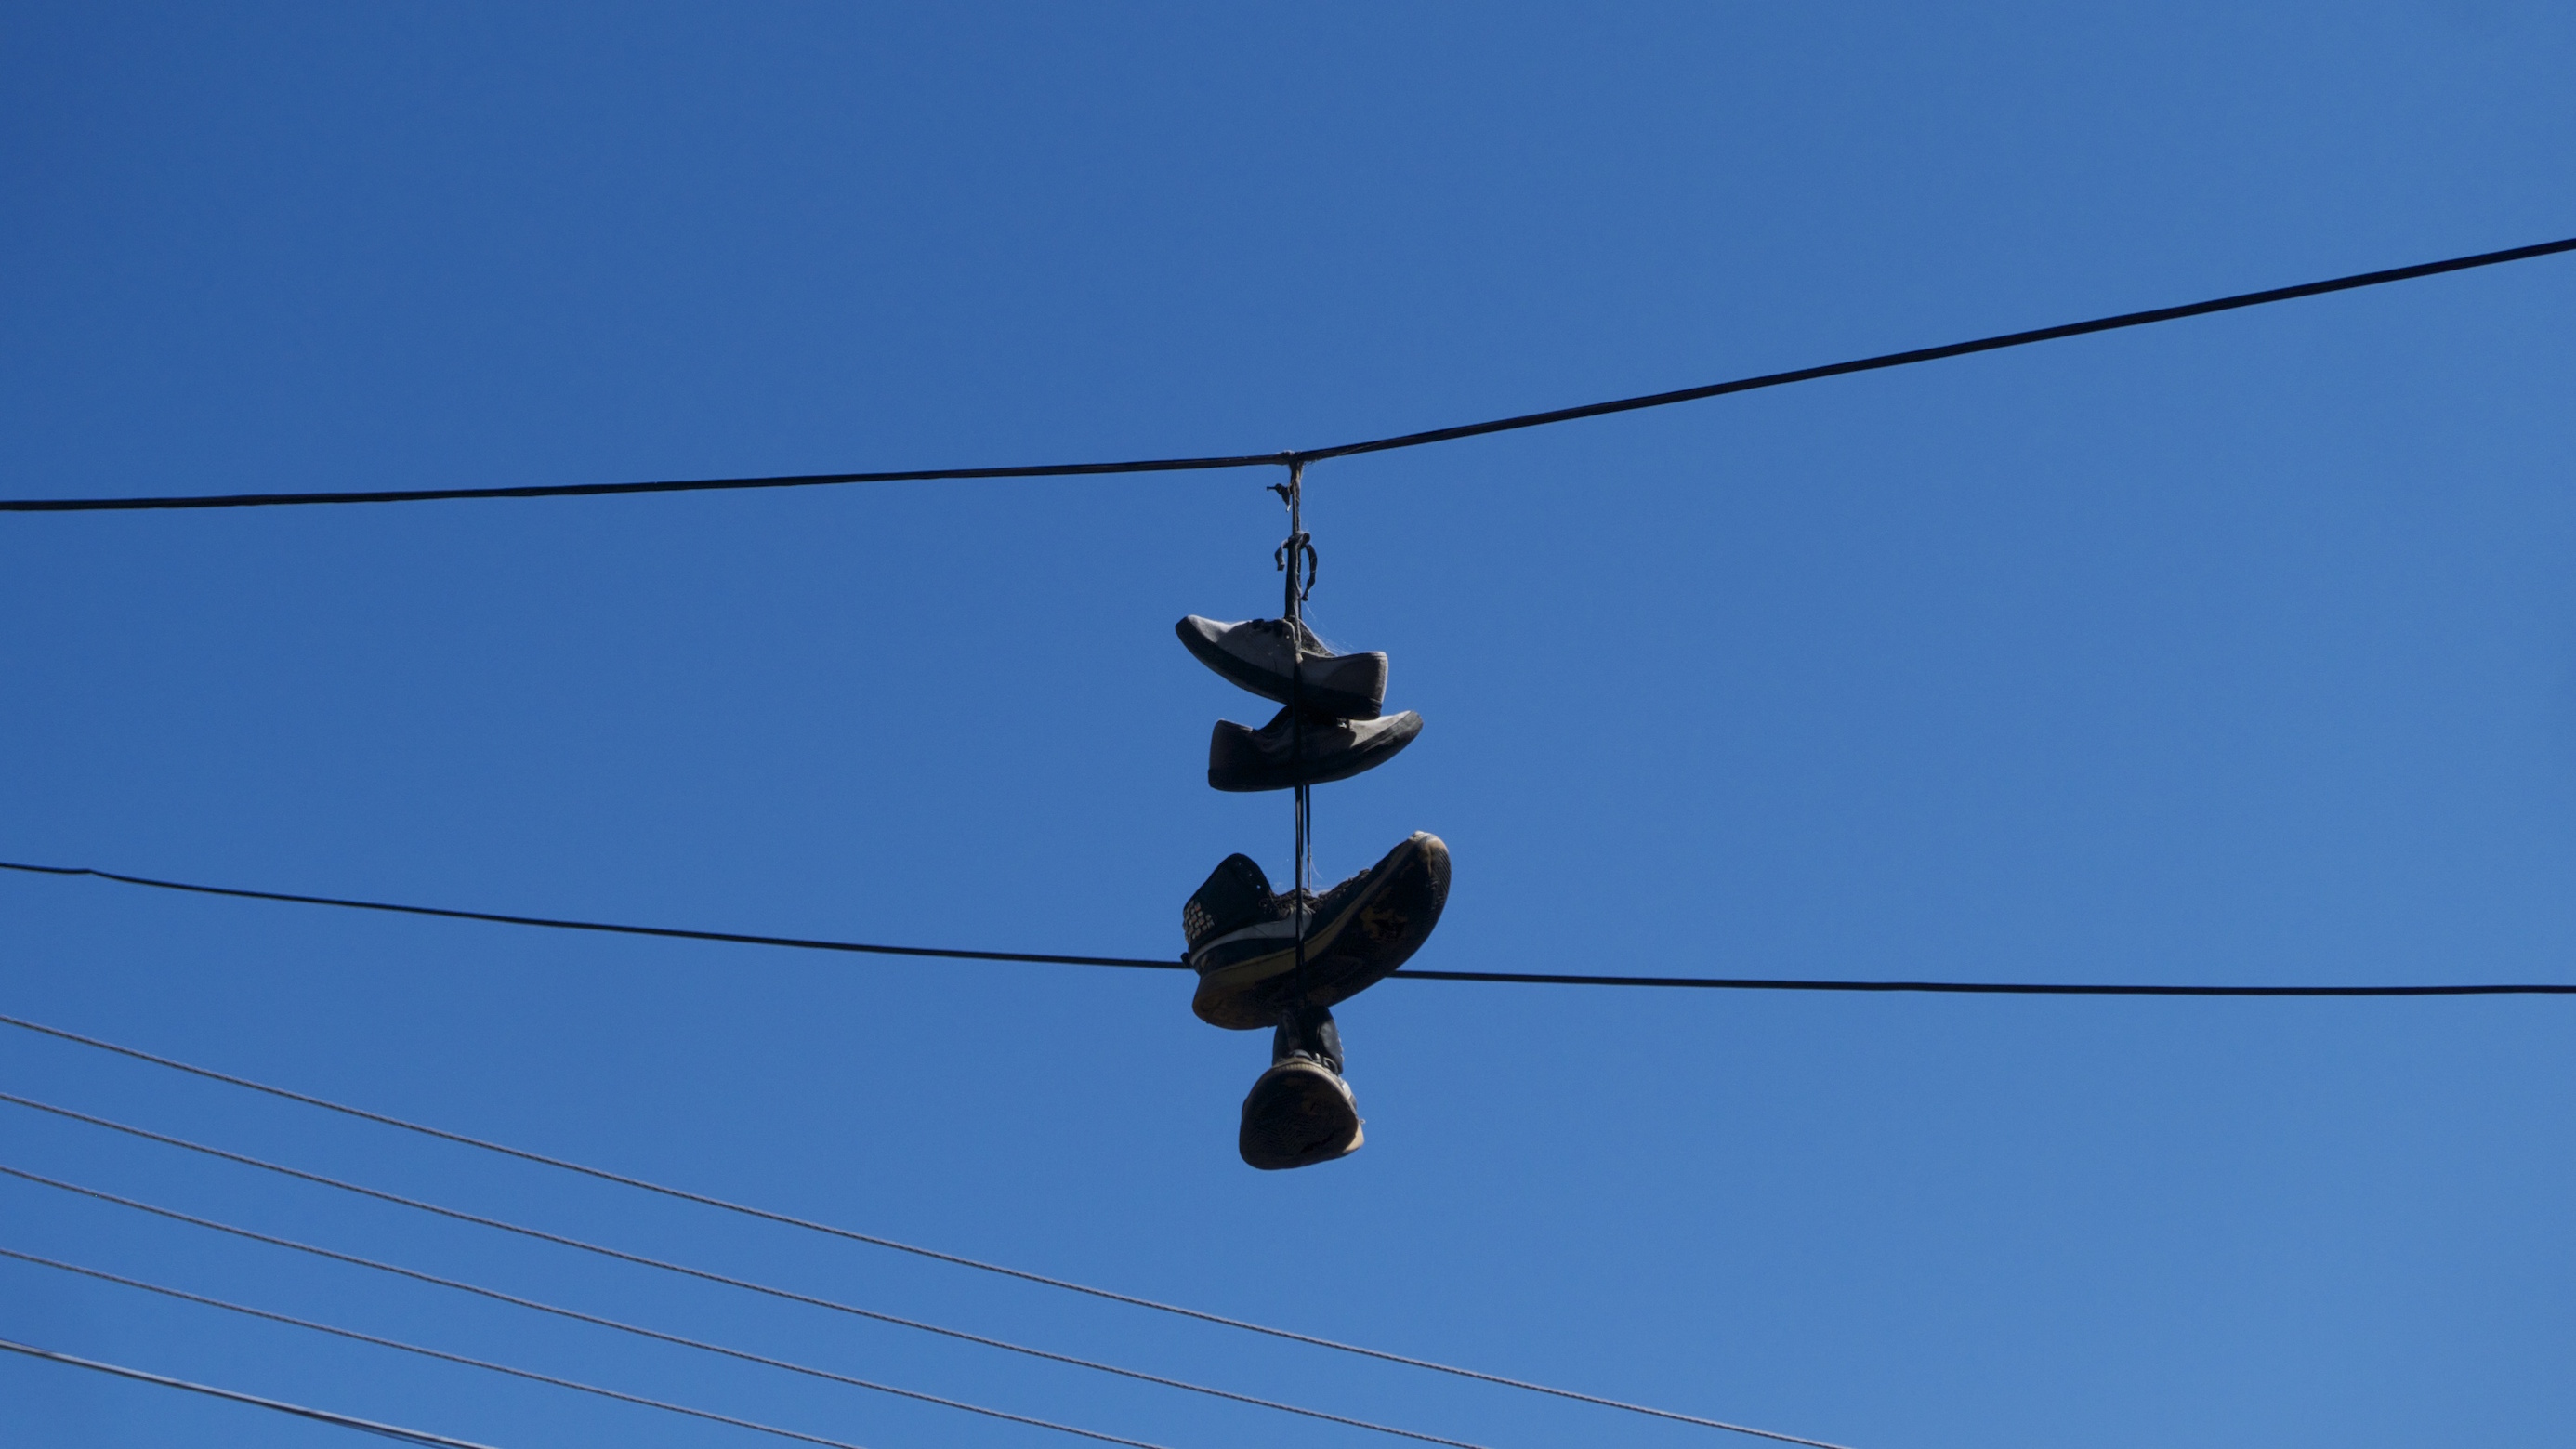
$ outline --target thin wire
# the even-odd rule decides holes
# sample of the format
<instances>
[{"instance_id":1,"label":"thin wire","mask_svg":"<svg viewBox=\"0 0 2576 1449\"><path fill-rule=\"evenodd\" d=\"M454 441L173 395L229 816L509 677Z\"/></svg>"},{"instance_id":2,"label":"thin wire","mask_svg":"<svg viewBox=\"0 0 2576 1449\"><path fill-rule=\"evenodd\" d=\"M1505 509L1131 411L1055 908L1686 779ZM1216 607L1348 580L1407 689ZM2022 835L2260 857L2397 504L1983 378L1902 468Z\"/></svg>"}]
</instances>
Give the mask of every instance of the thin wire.
<instances>
[{"instance_id":1,"label":"thin wire","mask_svg":"<svg viewBox=\"0 0 2576 1449\"><path fill-rule=\"evenodd\" d=\"M39 1359L262 1408L433 1449L492 1449L485 1445L355 1417L79 1357L0 1338L0 1349Z\"/></svg>"},{"instance_id":2,"label":"thin wire","mask_svg":"<svg viewBox=\"0 0 2576 1449\"><path fill-rule=\"evenodd\" d=\"M2347 985L2314 986L1964 982L1958 981L1708 977L1456 971L1405 968L1386 979L1510 984L1739 990L2024 995L2206 997L2423 997L2521 995L2576 995L2576 983L2499 983L2377 986ZM206 895L374 911L542 928L834 952L1160 970L1188 970L1179 960L986 951L900 946L537 917L213 886L134 876L109 871L0 861L0 870L68 877L88 877L122 884Z\"/></svg>"},{"instance_id":3,"label":"thin wire","mask_svg":"<svg viewBox=\"0 0 2576 1449\"><path fill-rule=\"evenodd\" d=\"M951 481L1192 471L1277 465L1287 454L1263 454L1036 465L739 477L594 484L141 497L0 500L0 512L88 512L571 497L788 488L921 481Z\"/></svg>"},{"instance_id":4,"label":"thin wire","mask_svg":"<svg viewBox=\"0 0 2576 1449\"><path fill-rule=\"evenodd\" d=\"M0 870L68 877L90 877L122 884L206 895L333 907L543 928L796 949L919 957L1168 970L1188 969L1180 960L1002 952L884 945L820 939L709 931L528 916L214 886L134 876L90 868L63 867L0 861Z\"/></svg>"},{"instance_id":5,"label":"thin wire","mask_svg":"<svg viewBox=\"0 0 2576 1449\"><path fill-rule=\"evenodd\" d=\"M2074 996L2349 998L2526 995L2576 995L2576 983L2534 983L2359 986L2199 985L1960 982L1956 981L1788 979L1593 975L1553 973L1503 973L1406 969L1389 978L1467 982L1735 990Z\"/></svg>"},{"instance_id":6,"label":"thin wire","mask_svg":"<svg viewBox=\"0 0 2576 1449\"><path fill-rule=\"evenodd\" d=\"M805 487L867 483L1017 478L1208 470L1304 463L1426 445L2046 342L2410 280L2576 251L2576 237L2371 272L1699 386L1306 450L1203 457L885 472L856 472L598 484L332 492L0 500L0 512L74 512L561 497Z\"/></svg>"},{"instance_id":7,"label":"thin wire","mask_svg":"<svg viewBox=\"0 0 2576 1449\"><path fill-rule=\"evenodd\" d=\"M854 1444L562 1378L277 1313L0 1246L2 1256L209 1307L466 1366L673 1413L836 1449L863 1449Z\"/></svg>"},{"instance_id":8,"label":"thin wire","mask_svg":"<svg viewBox=\"0 0 2576 1449\"><path fill-rule=\"evenodd\" d=\"M1929 362L2358 289L2576 251L2576 236L2542 243L2010 333L1675 390L1412 433L1302 452L1295 456L1311 461L1400 449L1675 404L1810 381Z\"/></svg>"},{"instance_id":9,"label":"thin wire","mask_svg":"<svg viewBox=\"0 0 2576 1449\"><path fill-rule=\"evenodd\" d=\"M245 1239L406 1278L530 1310L720 1356L1017 1423L1139 1449L1157 1449L1161 1446L892 1386L595 1315L396 1265L247 1229L0 1164L0 1173L57 1189ZM1482 1449L1465 1444L1459 1449Z\"/></svg>"},{"instance_id":10,"label":"thin wire","mask_svg":"<svg viewBox=\"0 0 2576 1449\"><path fill-rule=\"evenodd\" d=\"M1613 1409L1821 1449L1849 1449L1828 1442L1616 1400L1295 1332L960 1256L729 1201L439 1129L190 1064L58 1028L0 1014L1 1023L204 1078L442 1140L749 1217L1155 1311L1312 1346ZM0 1092L1 1100L162 1142L387 1199L393 1196L325 1178Z\"/></svg>"},{"instance_id":11,"label":"thin wire","mask_svg":"<svg viewBox=\"0 0 2576 1449\"><path fill-rule=\"evenodd\" d=\"M1463 1449L1484 1449L1479 1445L1277 1402L964 1332L649 1257L368 1188L22 1098L7 1097L14 1104L441 1216L708 1282L1064 1364L1348 1426ZM1030 1423L1045 1423L763 1358L626 1325L413 1270L262 1233L0 1164L2 1174L235 1236L399 1275L547 1312L848 1383Z\"/></svg>"}]
</instances>

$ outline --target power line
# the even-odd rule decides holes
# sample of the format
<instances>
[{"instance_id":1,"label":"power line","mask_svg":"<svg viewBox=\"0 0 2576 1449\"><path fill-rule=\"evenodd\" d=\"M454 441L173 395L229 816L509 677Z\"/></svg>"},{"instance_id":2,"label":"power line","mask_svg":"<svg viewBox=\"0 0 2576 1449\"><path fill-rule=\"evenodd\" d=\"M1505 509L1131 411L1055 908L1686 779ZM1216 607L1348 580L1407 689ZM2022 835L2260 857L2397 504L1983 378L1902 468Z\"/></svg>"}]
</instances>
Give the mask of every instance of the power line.
<instances>
[{"instance_id":1,"label":"power line","mask_svg":"<svg viewBox=\"0 0 2576 1449\"><path fill-rule=\"evenodd\" d=\"M2576 983L2504 983L2366 986L2199 985L1963 982L1959 981L1631 976L1554 973L1510 973L1405 969L1390 978L1492 983L1778 991L2076 996L2343 998L2527 995L2576 995Z\"/></svg>"},{"instance_id":2,"label":"power line","mask_svg":"<svg viewBox=\"0 0 2576 1449\"><path fill-rule=\"evenodd\" d=\"M0 1246L0 1256L251 1317L628 1403L835 1449L863 1449L854 1444L629 1393L316 1322Z\"/></svg>"},{"instance_id":3,"label":"power line","mask_svg":"<svg viewBox=\"0 0 2576 1449\"><path fill-rule=\"evenodd\" d=\"M2183 319L2576 251L2576 237L2076 322L1675 390L1437 429L1308 451L1294 456L1303 462L1406 448L1669 405L1809 381L1904 366Z\"/></svg>"},{"instance_id":4,"label":"power line","mask_svg":"<svg viewBox=\"0 0 2576 1449\"><path fill-rule=\"evenodd\" d=\"M811 487L868 483L1052 477L1285 466L1433 444L1999 350L2381 285L2576 251L2576 237L2318 281L1674 390L1311 449L1199 457L877 472L850 472L597 484L143 497L0 500L0 512L82 512L565 497Z\"/></svg>"},{"instance_id":5,"label":"power line","mask_svg":"<svg viewBox=\"0 0 2576 1449\"><path fill-rule=\"evenodd\" d=\"M628 1252L335 1179L0 1092L0 1099L82 1122L386 1202L708 1282L1087 1369L1347 1426L1462 1449L1484 1449L1471 1443L1296 1406L985 1337ZM439 1285L550 1313L843 1382L1048 1427L1062 1427L763 1358L607 1320L402 1267L262 1233L0 1164L1 1174L235 1236Z\"/></svg>"},{"instance_id":6,"label":"power line","mask_svg":"<svg viewBox=\"0 0 2576 1449\"><path fill-rule=\"evenodd\" d=\"M1003 952L868 944L830 940L696 930L538 917L223 887L141 877L94 869L0 862L0 870L70 877L90 877L123 884L197 894L374 911L532 927L797 949L920 957L1171 970L1188 969L1181 960Z\"/></svg>"},{"instance_id":7,"label":"power line","mask_svg":"<svg viewBox=\"0 0 2576 1449\"><path fill-rule=\"evenodd\" d=\"M0 512L92 512L566 497L793 488L875 483L1052 477L1227 469L1280 464L1287 455L1273 454L928 470L834 473L594 484L342 491L85 499L0 500Z\"/></svg>"},{"instance_id":8,"label":"power line","mask_svg":"<svg viewBox=\"0 0 2576 1449\"><path fill-rule=\"evenodd\" d=\"M538 1312L678 1346L855 1387L1136 1449L1162 1449L1147 1443L905 1389L620 1321L405 1267L246 1229L0 1164L0 1173L60 1190L253 1241L454 1290ZM1483 1449L1457 1441L1435 1440L1458 1449Z\"/></svg>"},{"instance_id":9,"label":"power line","mask_svg":"<svg viewBox=\"0 0 2576 1449\"><path fill-rule=\"evenodd\" d=\"M0 1349L47 1361L245 1404L433 1449L492 1449L472 1442L386 1424L268 1398L79 1357L0 1338Z\"/></svg>"},{"instance_id":10,"label":"power line","mask_svg":"<svg viewBox=\"0 0 2576 1449\"><path fill-rule=\"evenodd\" d=\"M1592 1395L1282 1329L957 1255L734 1202L396 1118L10 1016L0 1015L0 1023L204 1078L437 1139L760 1220L1137 1307L1330 1350L1636 1414L1823 1449L1848 1449L1828 1442ZM1 1100L324 1183L331 1180L1 1092ZM384 1198L392 1195L333 1181L350 1190Z\"/></svg>"},{"instance_id":11,"label":"power line","mask_svg":"<svg viewBox=\"0 0 2576 1449\"><path fill-rule=\"evenodd\" d=\"M2576 995L2576 983L2499 983L2323 986L1962 982L1958 981L1649 976L1402 969L1388 979L1502 984L1827 992L2186 997L2423 997L2519 995ZM0 870L65 877L87 877L122 884L195 894L444 918L530 927L834 952L1177 971L1189 968L1180 960L930 948L539 917L185 883L99 870L0 861Z\"/></svg>"},{"instance_id":12,"label":"power line","mask_svg":"<svg viewBox=\"0 0 2576 1449\"><path fill-rule=\"evenodd\" d=\"M815 1297L647 1257L447 1207L1 1091L0 1101L149 1141L403 1207L725 1285L1062 1362L1385 1433L1469 1449L1477 1446L1210 1388L937 1327ZM1824 1449L1846 1449L1830 1443L1619 1402L1355 1347L1142 1300L870 1238L860 1240L1144 1306L1312 1344L1643 1414ZM1 1172L213 1227L223 1226L2 1166ZM839 1230L802 1224L849 1237Z\"/></svg>"}]
</instances>

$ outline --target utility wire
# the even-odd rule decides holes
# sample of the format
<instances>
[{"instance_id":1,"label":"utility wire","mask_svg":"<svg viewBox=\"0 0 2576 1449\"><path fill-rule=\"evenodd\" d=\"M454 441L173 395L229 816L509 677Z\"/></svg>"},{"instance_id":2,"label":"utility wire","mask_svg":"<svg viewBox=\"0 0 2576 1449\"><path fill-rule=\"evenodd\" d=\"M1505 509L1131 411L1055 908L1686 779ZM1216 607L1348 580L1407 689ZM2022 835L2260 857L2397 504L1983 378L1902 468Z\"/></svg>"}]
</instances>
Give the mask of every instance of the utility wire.
<instances>
[{"instance_id":1,"label":"utility wire","mask_svg":"<svg viewBox=\"0 0 2576 1449\"><path fill-rule=\"evenodd\" d=\"M863 1449L854 1444L757 1422L404 1342L193 1293L0 1246L0 1256L264 1320L637 1405L835 1449Z\"/></svg>"},{"instance_id":2,"label":"utility wire","mask_svg":"<svg viewBox=\"0 0 2576 1449\"><path fill-rule=\"evenodd\" d=\"M2576 251L2576 237L2022 331L1663 392L1441 428L1308 451L1294 456L1303 462L1394 450L1687 402L1815 380L1892 368L2213 314Z\"/></svg>"},{"instance_id":3,"label":"utility wire","mask_svg":"<svg viewBox=\"0 0 2576 1449\"><path fill-rule=\"evenodd\" d=\"M563 497L805 487L869 483L1073 476L1282 466L1408 448L1992 351L2364 288L2576 251L2576 237L2554 241L1828 364L1668 391L1311 449L1220 456L883 472L853 472L596 484L143 497L0 500L0 512L75 512Z\"/></svg>"},{"instance_id":4,"label":"utility wire","mask_svg":"<svg viewBox=\"0 0 2576 1449\"><path fill-rule=\"evenodd\" d=\"M1413 970L1405 969L1388 978L1494 983L1736 990L2070 996L2356 998L2361 997L2439 997L2517 995L2576 995L2576 983L2500 983L2370 986L2200 985L1970 982L1918 980L1860 980L1642 976Z\"/></svg>"},{"instance_id":5,"label":"utility wire","mask_svg":"<svg viewBox=\"0 0 2576 1449\"><path fill-rule=\"evenodd\" d=\"M909 1399L1137 1449L1161 1449L1155 1445L892 1386L595 1315L396 1265L247 1229L0 1164L0 1173L85 1197L250 1240L486 1298L490 1300L686 1348ZM1482 1449L1456 1441L1437 1440L1461 1449Z\"/></svg>"},{"instance_id":6,"label":"utility wire","mask_svg":"<svg viewBox=\"0 0 2576 1449\"><path fill-rule=\"evenodd\" d=\"M1849 1449L1828 1442L1616 1400L1291 1331L957 1255L688 1191L388 1116L18 1018L0 1015L1 1023L193 1075L372 1122L748 1217L1129 1305L1307 1345L1646 1416L1822 1449ZM1 1092L1 1100L173 1145L391 1200L392 1195L324 1178Z\"/></svg>"},{"instance_id":7,"label":"utility wire","mask_svg":"<svg viewBox=\"0 0 2576 1449\"><path fill-rule=\"evenodd\" d=\"M262 1408L433 1449L492 1449L485 1445L368 1420L79 1357L0 1338L0 1349L48 1361Z\"/></svg>"},{"instance_id":8,"label":"utility wire","mask_svg":"<svg viewBox=\"0 0 2576 1449\"><path fill-rule=\"evenodd\" d=\"M1528 973L1402 969L1387 979L1512 984L1786 991L2101 996L2236 997L2407 997L2521 995L2576 995L2576 983L2515 983L2321 986L1960 982L1956 981L1640 976L1569 973ZM0 861L0 870L68 877L88 877L122 884L196 894L404 914L542 928L835 952L1178 971L1189 968L1179 960L1005 952L869 944L833 940L696 930L528 916L194 884L97 870Z\"/></svg>"},{"instance_id":9,"label":"utility wire","mask_svg":"<svg viewBox=\"0 0 2576 1449\"><path fill-rule=\"evenodd\" d=\"M1010 1343L624 1251L388 1193L1 1093L12 1103L414 1209L704 1281L1078 1367L1352 1427L1462 1449L1484 1449L1473 1443L1392 1427ZM246 1239L422 1281L561 1316L851 1384L1048 1427L1062 1427L747 1354L528 1300L498 1291L243 1228L0 1164L0 1174Z\"/></svg>"},{"instance_id":10,"label":"utility wire","mask_svg":"<svg viewBox=\"0 0 2576 1449\"><path fill-rule=\"evenodd\" d=\"M800 949L904 956L1174 970L1187 969L1180 960L999 952L869 944L829 940L681 929L538 917L222 887L141 877L94 869L0 862L0 870L59 876L90 877L123 884L206 895L345 908L543 928Z\"/></svg>"}]
</instances>

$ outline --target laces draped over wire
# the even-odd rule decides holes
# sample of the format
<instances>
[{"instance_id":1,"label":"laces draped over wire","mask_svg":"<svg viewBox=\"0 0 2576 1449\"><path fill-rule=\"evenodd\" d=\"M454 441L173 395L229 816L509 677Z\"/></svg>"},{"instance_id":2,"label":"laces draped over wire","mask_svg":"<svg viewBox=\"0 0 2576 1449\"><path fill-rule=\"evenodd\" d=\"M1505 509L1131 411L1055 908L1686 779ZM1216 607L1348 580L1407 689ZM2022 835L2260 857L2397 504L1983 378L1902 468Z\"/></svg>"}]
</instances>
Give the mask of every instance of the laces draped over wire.
<instances>
[{"instance_id":1,"label":"laces draped over wire","mask_svg":"<svg viewBox=\"0 0 2576 1449\"><path fill-rule=\"evenodd\" d=\"M1290 686L1288 704L1291 723L1291 760L1301 766L1305 761L1302 695L1304 644L1302 606L1310 595L1319 566L1317 551L1302 525L1302 460L1290 459L1288 482L1273 486L1289 510L1290 535L1274 553L1274 565L1284 576L1283 622L1290 654ZM1304 947L1313 898L1310 890L1312 833L1310 786L1300 783L1293 790L1293 864L1292 909L1294 914L1293 989L1297 1015L1301 1021L1308 1012Z\"/></svg>"}]
</instances>

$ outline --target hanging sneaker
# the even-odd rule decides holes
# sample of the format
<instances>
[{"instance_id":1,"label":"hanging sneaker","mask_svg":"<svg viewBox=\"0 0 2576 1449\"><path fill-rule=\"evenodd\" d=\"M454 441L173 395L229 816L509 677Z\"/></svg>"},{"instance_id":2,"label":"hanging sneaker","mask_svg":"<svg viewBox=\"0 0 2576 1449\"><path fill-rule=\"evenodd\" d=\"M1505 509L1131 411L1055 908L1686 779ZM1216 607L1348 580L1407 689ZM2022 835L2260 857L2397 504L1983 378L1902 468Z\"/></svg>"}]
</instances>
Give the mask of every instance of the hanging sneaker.
<instances>
[{"instance_id":1,"label":"hanging sneaker","mask_svg":"<svg viewBox=\"0 0 2576 1449\"><path fill-rule=\"evenodd\" d=\"M1300 705L1314 712L1344 719L1368 720L1380 715L1387 676L1388 660L1384 653L1337 654L1327 649L1301 621L1293 626L1298 646L1291 650L1289 621L1270 619L1225 623L1188 615L1175 628L1188 650L1229 682L1264 697L1287 704L1293 691ZM1302 678L1292 681L1292 664L1302 668Z\"/></svg>"},{"instance_id":2,"label":"hanging sneaker","mask_svg":"<svg viewBox=\"0 0 2576 1449\"><path fill-rule=\"evenodd\" d=\"M1259 730L1221 719L1212 729L1207 783L1217 790L1241 792L1273 790L1346 779L1382 764L1411 742L1421 732L1422 718L1412 710L1376 719L1351 720L1307 713L1300 728L1294 712L1285 709Z\"/></svg>"},{"instance_id":3,"label":"hanging sneaker","mask_svg":"<svg viewBox=\"0 0 2576 1449\"><path fill-rule=\"evenodd\" d=\"M1254 1085L1243 1104L1238 1143L1239 1154L1248 1165L1261 1170L1294 1169L1346 1156L1363 1145L1364 1137L1353 1094L1341 1074L1343 1068L1338 1032L1329 1012L1317 1007L1282 1020L1274 1035L1273 1064Z\"/></svg>"},{"instance_id":4,"label":"hanging sneaker","mask_svg":"<svg viewBox=\"0 0 2576 1449\"><path fill-rule=\"evenodd\" d=\"M1325 1008L1355 995L1395 971L1420 948L1440 918L1450 881L1450 853L1437 837L1417 831L1374 866L1308 901L1305 916L1305 1001ZM1203 1020L1225 1029L1250 1030L1273 1026L1295 1005L1296 928L1293 896L1275 894L1257 863L1238 853L1223 861L1183 908L1189 963L1200 977L1191 1008Z\"/></svg>"},{"instance_id":5,"label":"hanging sneaker","mask_svg":"<svg viewBox=\"0 0 2576 1449\"><path fill-rule=\"evenodd\" d=\"M1340 1077L1310 1059L1298 1057L1276 1063L1258 1079L1243 1103L1237 1150L1245 1162L1256 1169L1275 1171L1303 1167L1349 1155L1363 1145L1364 1135L1352 1092Z\"/></svg>"}]
</instances>

